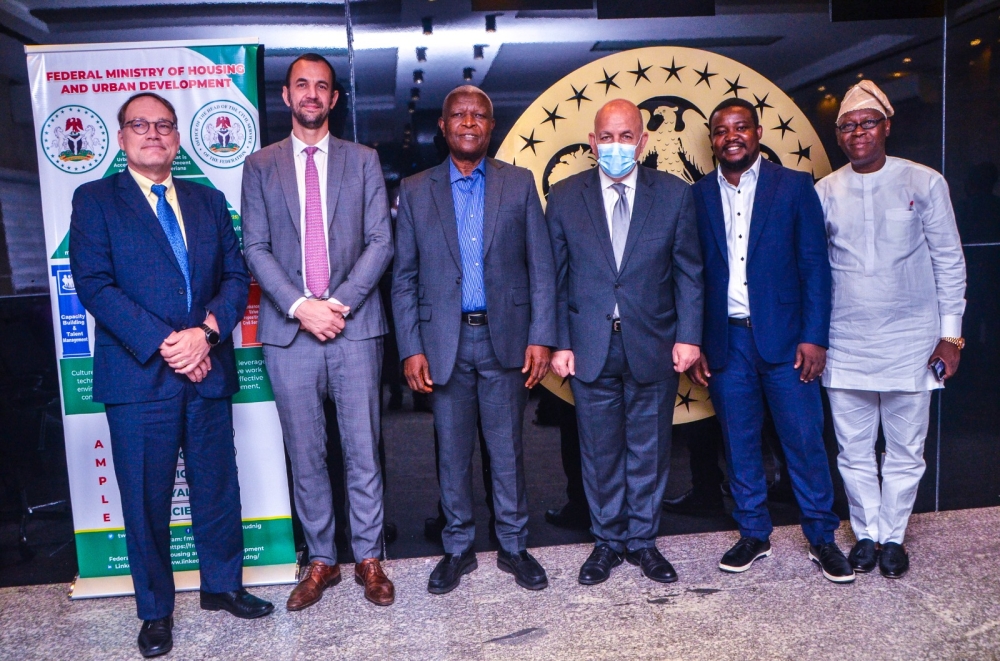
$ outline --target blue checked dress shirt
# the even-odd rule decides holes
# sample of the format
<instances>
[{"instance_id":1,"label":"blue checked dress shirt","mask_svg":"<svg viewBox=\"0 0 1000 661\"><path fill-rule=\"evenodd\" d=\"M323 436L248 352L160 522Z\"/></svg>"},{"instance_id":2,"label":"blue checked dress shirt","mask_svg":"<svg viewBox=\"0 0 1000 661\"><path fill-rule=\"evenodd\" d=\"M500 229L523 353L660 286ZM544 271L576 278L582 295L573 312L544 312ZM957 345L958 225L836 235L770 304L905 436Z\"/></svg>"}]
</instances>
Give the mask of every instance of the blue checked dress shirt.
<instances>
[{"instance_id":1,"label":"blue checked dress shirt","mask_svg":"<svg viewBox=\"0 0 1000 661\"><path fill-rule=\"evenodd\" d=\"M192 302L192 294L187 251L177 218L172 208L165 198L166 188L163 184L155 184L150 188L157 197L157 217L167 237L178 263L180 269L185 279L188 311L190 311Z\"/></svg>"},{"instance_id":2,"label":"blue checked dress shirt","mask_svg":"<svg viewBox=\"0 0 1000 661\"><path fill-rule=\"evenodd\" d=\"M483 251L484 202L485 192L485 158L481 161L470 176L466 177L457 169L453 161L449 158L451 187L456 216L462 269L462 313L486 311L486 302L484 286Z\"/></svg>"}]
</instances>

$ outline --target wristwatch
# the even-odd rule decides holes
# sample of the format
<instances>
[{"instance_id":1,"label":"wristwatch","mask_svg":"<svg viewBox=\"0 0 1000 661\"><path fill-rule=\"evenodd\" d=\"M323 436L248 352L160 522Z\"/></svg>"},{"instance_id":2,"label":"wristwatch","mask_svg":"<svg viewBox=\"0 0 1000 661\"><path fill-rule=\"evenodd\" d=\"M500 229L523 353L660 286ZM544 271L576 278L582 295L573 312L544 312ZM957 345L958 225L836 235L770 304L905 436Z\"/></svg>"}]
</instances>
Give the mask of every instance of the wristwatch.
<instances>
[{"instance_id":1,"label":"wristwatch","mask_svg":"<svg viewBox=\"0 0 1000 661\"><path fill-rule=\"evenodd\" d=\"M214 347L219 344L221 338L220 337L219 333L212 328L208 324L203 323L198 327L205 332L206 339L210 346Z\"/></svg>"},{"instance_id":2,"label":"wristwatch","mask_svg":"<svg viewBox=\"0 0 1000 661\"><path fill-rule=\"evenodd\" d=\"M963 337L942 337L941 340L952 344L956 346L960 350L964 349L966 342Z\"/></svg>"}]
</instances>

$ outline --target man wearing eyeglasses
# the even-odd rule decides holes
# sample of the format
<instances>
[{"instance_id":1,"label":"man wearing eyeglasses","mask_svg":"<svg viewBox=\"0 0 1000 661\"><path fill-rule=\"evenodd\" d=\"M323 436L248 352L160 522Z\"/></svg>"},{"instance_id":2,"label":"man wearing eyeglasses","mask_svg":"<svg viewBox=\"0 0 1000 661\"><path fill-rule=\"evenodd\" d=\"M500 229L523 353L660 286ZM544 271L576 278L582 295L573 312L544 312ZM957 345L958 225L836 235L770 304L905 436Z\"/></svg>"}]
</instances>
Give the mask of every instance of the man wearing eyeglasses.
<instances>
[{"instance_id":1,"label":"man wearing eyeglasses","mask_svg":"<svg viewBox=\"0 0 1000 661\"><path fill-rule=\"evenodd\" d=\"M845 94L836 123L838 144L851 162L819 182L816 187L824 210L833 283L833 302L827 363L822 381L827 390L840 451L838 463L850 504L851 525L858 540L848 558L856 572L870 572L877 566L885 577L900 578L909 568L909 559L902 542L924 468L923 450L929 422L930 394L956 373L964 343L961 332L966 276L964 256L946 181L936 170L885 154L894 110L887 97L873 82L864 79ZM881 486L874 448L881 420L887 447L881 466Z\"/></svg>"},{"instance_id":2,"label":"man wearing eyeglasses","mask_svg":"<svg viewBox=\"0 0 1000 661\"><path fill-rule=\"evenodd\" d=\"M85 184L75 190L69 241L71 267L78 296L96 321L93 399L105 405L139 619L144 621L137 641L142 655L149 658L170 652L174 590L170 548L170 506L179 449L184 449L195 543L200 565L201 607L248 619L269 615L274 605L249 594L242 586L243 535L230 397L239 390L231 331L242 318L247 301L249 278L223 193L201 185L171 178L171 166L180 146L176 113L169 101L151 92L131 96L118 111L118 142L128 161L126 171Z\"/></svg>"}]
</instances>

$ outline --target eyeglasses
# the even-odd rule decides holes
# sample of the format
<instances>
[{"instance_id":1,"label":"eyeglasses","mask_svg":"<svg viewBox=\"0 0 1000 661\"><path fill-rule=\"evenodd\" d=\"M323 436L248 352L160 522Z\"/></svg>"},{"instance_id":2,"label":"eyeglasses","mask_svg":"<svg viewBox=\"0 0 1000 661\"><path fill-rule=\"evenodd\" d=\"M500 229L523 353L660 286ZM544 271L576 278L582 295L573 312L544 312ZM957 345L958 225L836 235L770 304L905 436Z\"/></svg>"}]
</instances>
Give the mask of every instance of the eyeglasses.
<instances>
[{"instance_id":1,"label":"eyeglasses","mask_svg":"<svg viewBox=\"0 0 1000 661\"><path fill-rule=\"evenodd\" d=\"M864 120L859 123L853 122L846 122L836 126L839 132L845 134L853 133L859 126L865 131L869 131L873 129L886 119L884 118L872 119L868 119Z\"/></svg>"},{"instance_id":2,"label":"eyeglasses","mask_svg":"<svg viewBox=\"0 0 1000 661\"><path fill-rule=\"evenodd\" d=\"M151 123L144 119L136 119L124 123L124 126L129 126L136 135L145 135L149 130ZM170 135L176 127L176 123L165 120L159 120L154 123L156 132L162 136Z\"/></svg>"}]
</instances>

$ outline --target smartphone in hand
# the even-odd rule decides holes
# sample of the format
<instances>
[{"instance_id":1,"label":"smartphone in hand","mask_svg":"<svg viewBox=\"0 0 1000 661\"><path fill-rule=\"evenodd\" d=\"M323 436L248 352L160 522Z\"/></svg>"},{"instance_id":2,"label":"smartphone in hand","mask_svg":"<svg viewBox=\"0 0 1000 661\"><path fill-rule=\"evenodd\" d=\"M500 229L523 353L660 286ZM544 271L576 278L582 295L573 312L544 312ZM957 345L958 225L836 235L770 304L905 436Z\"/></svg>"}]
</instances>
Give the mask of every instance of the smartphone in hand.
<instances>
[{"instance_id":1,"label":"smartphone in hand","mask_svg":"<svg viewBox=\"0 0 1000 661\"><path fill-rule=\"evenodd\" d=\"M936 358L930 363L928 368L934 372L936 378L939 382L943 382L947 368L941 358Z\"/></svg>"}]
</instances>

